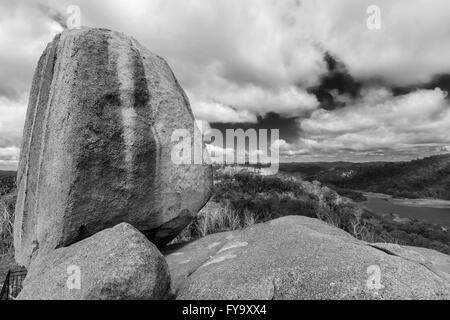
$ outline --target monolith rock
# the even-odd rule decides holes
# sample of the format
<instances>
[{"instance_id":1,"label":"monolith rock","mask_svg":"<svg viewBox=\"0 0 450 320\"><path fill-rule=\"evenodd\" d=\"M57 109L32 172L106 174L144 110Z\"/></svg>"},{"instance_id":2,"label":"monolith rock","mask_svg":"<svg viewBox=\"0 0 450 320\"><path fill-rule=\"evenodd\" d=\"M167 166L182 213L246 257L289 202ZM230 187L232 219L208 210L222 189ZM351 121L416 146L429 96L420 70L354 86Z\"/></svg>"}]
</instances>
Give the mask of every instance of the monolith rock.
<instances>
[{"instance_id":1,"label":"monolith rock","mask_svg":"<svg viewBox=\"0 0 450 320\"><path fill-rule=\"evenodd\" d=\"M142 232L158 246L162 246L176 236L191 220L209 199L212 182L212 170L207 158L187 97L167 63L160 57L152 53L132 38L118 32L104 29L82 28L65 31L55 37L42 54L34 75L26 119L18 173L18 195L15 215L14 234L15 256L19 264L28 266L33 258L58 248L70 245L122 222L127 222ZM172 159L173 148L180 142L173 135L180 130L191 138L192 161L180 163Z\"/></svg>"}]
</instances>

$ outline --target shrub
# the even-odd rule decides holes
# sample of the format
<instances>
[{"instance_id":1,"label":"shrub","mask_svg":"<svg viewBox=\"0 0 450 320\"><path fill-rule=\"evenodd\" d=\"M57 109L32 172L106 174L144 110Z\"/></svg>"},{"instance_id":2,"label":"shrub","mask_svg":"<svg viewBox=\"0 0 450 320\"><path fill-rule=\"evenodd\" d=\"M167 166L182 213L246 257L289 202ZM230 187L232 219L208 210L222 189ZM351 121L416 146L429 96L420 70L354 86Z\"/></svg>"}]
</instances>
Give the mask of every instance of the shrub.
<instances>
[{"instance_id":1,"label":"shrub","mask_svg":"<svg viewBox=\"0 0 450 320\"><path fill-rule=\"evenodd\" d=\"M3 255L9 252L13 247L13 227L14 215L15 195L7 195L0 198L0 255Z\"/></svg>"}]
</instances>

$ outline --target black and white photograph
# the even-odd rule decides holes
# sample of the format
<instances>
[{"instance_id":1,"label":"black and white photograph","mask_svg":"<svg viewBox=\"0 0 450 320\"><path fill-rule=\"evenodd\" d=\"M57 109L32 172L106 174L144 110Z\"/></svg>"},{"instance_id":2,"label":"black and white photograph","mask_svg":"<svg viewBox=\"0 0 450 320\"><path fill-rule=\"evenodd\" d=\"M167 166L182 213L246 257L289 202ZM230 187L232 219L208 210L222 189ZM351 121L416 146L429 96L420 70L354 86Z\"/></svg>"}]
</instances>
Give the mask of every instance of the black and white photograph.
<instances>
[{"instance_id":1,"label":"black and white photograph","mask_svg":"<svg viewBox=\"0 0 450 320\"><path fill-rule=\"evenodd\" d=\"M450 1L441 0L0 0L0 306L25 300L158 300L146 305L164 309L177 319L269 317L278 314L276 300L298 304L302 301L363 301L450 300Z\"/></svg>"}]
</instances>

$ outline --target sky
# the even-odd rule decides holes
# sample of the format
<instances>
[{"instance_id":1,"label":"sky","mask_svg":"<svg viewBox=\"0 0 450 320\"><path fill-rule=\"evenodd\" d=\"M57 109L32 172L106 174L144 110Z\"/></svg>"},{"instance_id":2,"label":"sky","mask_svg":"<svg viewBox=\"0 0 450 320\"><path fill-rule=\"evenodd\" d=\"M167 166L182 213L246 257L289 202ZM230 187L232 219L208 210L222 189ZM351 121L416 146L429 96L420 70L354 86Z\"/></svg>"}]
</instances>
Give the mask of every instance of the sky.
<instances>
[{"instance_id":1,"label":"sky","mask_svg":"<svg viewBox=\"0 0 450 320\"><path fill-rule=\"evenodd\" d=\"M0 169L13 169L17 166L31 80L39 57L46 45L66 24L68 5L76 5L80 7L82 25L114 29L132 36L153 52L164 57L169 63L189 98L195 116L205 133L210 128L279 128L281 161L393 161L414 159L450 151L450 98L447 93L450 89L450 0L395 0L341 0L337 1L307 0L134 0L121 1L101 0L68 0L17 1L0 0ZM367 21L374 16L367 11L370 4L379 7L379 29L368 28Z\"/></svg>"}]
</instances>

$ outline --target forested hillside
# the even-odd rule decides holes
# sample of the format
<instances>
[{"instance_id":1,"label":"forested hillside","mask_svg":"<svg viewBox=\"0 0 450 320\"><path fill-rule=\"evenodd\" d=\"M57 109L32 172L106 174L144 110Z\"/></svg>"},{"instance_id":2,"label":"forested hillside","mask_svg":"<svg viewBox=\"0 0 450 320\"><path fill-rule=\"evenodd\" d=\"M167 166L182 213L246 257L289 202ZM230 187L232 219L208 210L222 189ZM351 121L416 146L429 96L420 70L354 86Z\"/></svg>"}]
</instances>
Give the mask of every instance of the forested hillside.
<instances>
[{"instance_id":1,"label":"forested hillside","mask_svg":"<svg viewBox=\"0 0 450 320\"><path fill-rule=\"evenodd\" d=\"M11 191L15 189L16 183L16 172L10 171L0 171L0 196L10 193Z\"/></svg>"},{"instance_id":2,"label":"forested hillside","mask_svg":"<svg viewBox=\"0 0 450 320\"><path fill-rule=\"evenodd\" d=\"M303 179L311 181L316 180L336 188L353 189L390 194L395 197L416 198L434 198L450 200L450 154L445 154L407 162L352 163L343 162L331 163L296 163L282 164L280 170L295 175L300 175Z\"/></svg>"}]
</instances>

